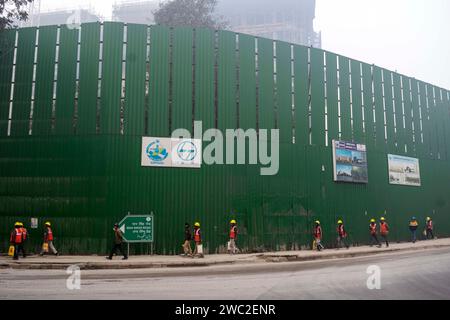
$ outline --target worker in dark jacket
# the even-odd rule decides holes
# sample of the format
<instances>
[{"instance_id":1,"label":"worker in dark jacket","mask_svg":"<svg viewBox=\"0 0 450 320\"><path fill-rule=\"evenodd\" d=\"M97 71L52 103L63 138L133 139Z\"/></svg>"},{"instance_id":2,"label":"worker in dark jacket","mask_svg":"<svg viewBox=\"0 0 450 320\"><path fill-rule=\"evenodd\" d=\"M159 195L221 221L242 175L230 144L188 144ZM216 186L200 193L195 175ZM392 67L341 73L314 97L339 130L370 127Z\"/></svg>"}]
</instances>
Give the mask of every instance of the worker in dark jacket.
<instances>
[{"instance_id":1,"label":"worker in dark jacket","mask_svg":"<svg viewBox=\"0 0 450 320\"><path fill-rule=\"evenodd\" d=\"M409 223L409 229L411 233L412 242L415 243L417 239L416 233L418 226L419 225L417 220L416 217L412 217Z\"/></svg>"},{"instance_id":2,"label":"worker in dark jacket","mask_svg":"<svg viewBox=\"0 0 450 320\"><path fill-rule=\"evenodd\" d=\"M116 223L114 226L114 234L115 238L114 240L114 244L109 256L108 255L107 259L112 260L113 255L117 253L117 249L118 250L123 254L123 259L121 260L125 260L129 258L123 249L122 242L123 244L123 234L121 230L119 229L119 225Z\"/></svg>"},{"instance_id":3,"label":"worker in dark jacket","mask_svg":"<svg viewBox=\"0 0 450 320\"><path fill-rule=\"evenodd\" d=\"M191 244L192 236L190 226L186 221L185 225L184 236L184 243L182 246L184 250L184 255L187 256L192 257L192 251Z\"/></svg>"},{"instance_id":4,"label":"worker in dark jacket","mask_svg":"<svg viewBox=\"0 0 450 320\"><path fill-rule=\"evenodd\" d=\"M10 235L10 244L15 247L14 248L14 254L13 258L14 260L18 260L19 250L22 250L23 253L23 233L21 227L20 222L16 222L12 231Z\"/></svg>"}]
</instances>

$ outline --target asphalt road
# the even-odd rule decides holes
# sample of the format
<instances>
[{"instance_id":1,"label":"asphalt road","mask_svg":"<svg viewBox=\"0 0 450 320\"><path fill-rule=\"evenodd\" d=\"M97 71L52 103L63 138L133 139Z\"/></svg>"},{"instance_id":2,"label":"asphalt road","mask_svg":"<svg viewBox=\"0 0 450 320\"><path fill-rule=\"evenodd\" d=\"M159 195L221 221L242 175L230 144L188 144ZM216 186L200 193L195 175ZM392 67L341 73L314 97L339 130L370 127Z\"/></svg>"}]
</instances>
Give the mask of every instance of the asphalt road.
<instances>
[{"instance_id":1,"label":"asphalt road","mask_svg":"<svg viewBox=\"0 0 450 320\"><path fill-rule=\"evenodd\" d=\"M178 268L81 271L81 289L69 290L66 283L69 276L64 270L18 270L6 269L0 270L0 299L163 299L172 300L195 299L205 300L212 299L224 300L245 299L253 300L260 299L444 299L450 299L450 249L437 249L385 254L367 257L305 262L268 263L187 268ZM371 275L367 273L367 267L377 265L380 269L380 289L368 290L367 281Z\"/></svg>"}]
</instances>

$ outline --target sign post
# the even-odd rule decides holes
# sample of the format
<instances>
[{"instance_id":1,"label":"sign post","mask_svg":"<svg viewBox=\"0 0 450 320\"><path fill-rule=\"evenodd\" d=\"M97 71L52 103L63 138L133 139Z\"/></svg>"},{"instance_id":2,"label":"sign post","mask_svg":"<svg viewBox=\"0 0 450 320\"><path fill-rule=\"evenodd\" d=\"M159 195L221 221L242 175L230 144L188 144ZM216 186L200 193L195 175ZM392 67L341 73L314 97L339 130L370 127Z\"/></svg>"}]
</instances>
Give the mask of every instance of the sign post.
<instances>
[{"instance_id":1,"label":"sign post","mask_svg":"<svg viewBox=\"0 0 450 320\"><path fill-rule=\"evenodd\" d=\"M133 215L127 214L119 223L119 229L122 231L124 240L128 243L128 253L129 251L129 243L153 243L154 239L154 218L153 214L149 215Z\"/></svg>"}]
</instances>

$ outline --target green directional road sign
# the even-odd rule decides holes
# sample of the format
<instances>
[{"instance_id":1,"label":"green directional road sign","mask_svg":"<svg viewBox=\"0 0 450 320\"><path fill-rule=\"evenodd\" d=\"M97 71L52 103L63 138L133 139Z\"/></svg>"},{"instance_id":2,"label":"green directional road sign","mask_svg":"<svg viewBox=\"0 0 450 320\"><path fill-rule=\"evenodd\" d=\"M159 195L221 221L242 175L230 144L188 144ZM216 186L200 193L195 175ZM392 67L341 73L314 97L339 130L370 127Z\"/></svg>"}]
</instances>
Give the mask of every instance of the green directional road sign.
<instances>
[{"instance_id":1,"label":"green directional road sign","mask_svg":"<svg viewBox=\"0 0 450 320\"><path fill-rule=\"evenodd\" d=\"M153 242L153 223L154 219L152 215L128 215L121 220L119 224L119 229L122 231L125 242Z\"/></svg>"}]
</instances>

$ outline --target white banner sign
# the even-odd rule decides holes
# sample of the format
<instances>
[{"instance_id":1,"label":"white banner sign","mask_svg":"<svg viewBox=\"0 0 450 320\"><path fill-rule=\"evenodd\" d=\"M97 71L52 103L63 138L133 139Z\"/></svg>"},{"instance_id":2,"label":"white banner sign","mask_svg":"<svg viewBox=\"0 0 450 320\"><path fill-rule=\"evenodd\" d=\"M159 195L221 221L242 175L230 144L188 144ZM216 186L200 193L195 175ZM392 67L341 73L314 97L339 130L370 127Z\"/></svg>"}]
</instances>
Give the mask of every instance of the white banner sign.
<instances>
[{"instance_id":1,"label":"white banner sign","mask_svg":"<svg viewBox=\"0 0 450 320\"><path fill-rule=\"evenodd\" d=\"M171 167L200 168L202 160L202 144L200 139L182 139L150 137L142 137L141 166Z\"/></svg>"},{"instance_id":2,"label":"white banner sign","mask_svg":"<svg viewBox=\"0 0 450 320\"><path fill-rule=\"evenodd\" d=\"M389 183L392 184L412 186L421 186L420 170L419 165L419 159L401 156L388 154L389 179Z\"/></svg>"}]
</instances>

